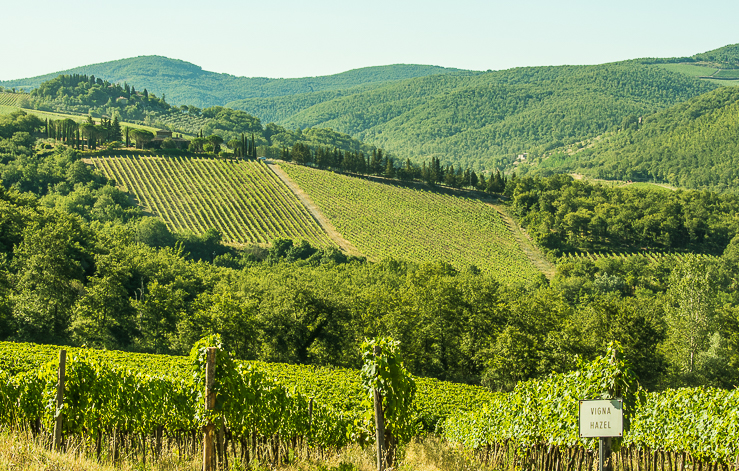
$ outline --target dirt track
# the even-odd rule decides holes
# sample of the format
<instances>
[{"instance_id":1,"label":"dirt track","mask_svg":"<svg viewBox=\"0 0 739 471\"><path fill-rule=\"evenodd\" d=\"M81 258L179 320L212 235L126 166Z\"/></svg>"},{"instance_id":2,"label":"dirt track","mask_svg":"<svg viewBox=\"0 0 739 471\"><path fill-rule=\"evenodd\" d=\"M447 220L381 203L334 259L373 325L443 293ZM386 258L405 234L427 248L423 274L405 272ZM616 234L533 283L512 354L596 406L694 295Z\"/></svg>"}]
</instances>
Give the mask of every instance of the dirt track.
<instances>
[{"instance_id":1,"label":"dirt track","mask_svg":"<svg viewBox=\"0 0 739 471\"><path fill-rule=\"evenodd\" d=\"M363 254L340 234L310 198L277 164L271 163L267 163L268 167L281 179L300 200L319 224L326 232L329 237L346 253L356 256L362 256Z\"/></svg>"}]
</instances>

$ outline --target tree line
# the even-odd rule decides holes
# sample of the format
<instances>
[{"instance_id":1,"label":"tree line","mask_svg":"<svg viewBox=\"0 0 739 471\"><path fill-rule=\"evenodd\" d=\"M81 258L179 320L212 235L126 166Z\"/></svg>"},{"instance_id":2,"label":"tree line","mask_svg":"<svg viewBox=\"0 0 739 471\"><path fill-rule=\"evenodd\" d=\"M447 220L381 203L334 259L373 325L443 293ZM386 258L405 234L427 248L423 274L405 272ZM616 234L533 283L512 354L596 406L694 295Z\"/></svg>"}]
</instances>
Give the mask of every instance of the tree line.
<instances>
[{"instance_id":1,"label":"tree line","mask_svg":"<svg viewBox=\"0 0 739 471\"><path fill-rule=\"evenodd\" d=\"M705 191L632 188L628 185L623 187L612 187L574 179L566 174L546 178L525 176L509 182L505 192L512 198L511 207L529 233L540 246L556 255L581 251L690 251L700 253L721 254L739 230L737 219L739 212L739 200L736 196Z\"/></svg>"}]
</instances>

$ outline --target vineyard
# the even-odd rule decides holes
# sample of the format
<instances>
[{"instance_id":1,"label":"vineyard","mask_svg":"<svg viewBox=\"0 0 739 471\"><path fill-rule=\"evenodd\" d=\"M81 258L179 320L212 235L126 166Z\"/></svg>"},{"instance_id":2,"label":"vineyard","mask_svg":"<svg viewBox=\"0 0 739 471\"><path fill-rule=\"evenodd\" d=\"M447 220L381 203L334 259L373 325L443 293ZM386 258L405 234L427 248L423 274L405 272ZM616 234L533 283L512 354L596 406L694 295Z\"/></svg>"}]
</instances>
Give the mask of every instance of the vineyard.
<instances>
[{"instance_id":1,"label":"vineyard","mask_svg":"<svg viewBox=\"0 0 739 471\"><path fill-rule=\"evenodd\" d=\"M18 107L21 97L27 96L23 94L9 93L4 93L0 92L0 106Z\"/></svg>"},{"instance_id":2,"label":"vineyard","mask_svg":"<svg viewBox=\"0 0 739 471\"><path fill-rule=\"evenodd\" d=\"M336 409L346 411L356 410L360 407L363 395L357 370L344 368L243 361L242 367L262 371L275 383ZM480 407L494 396L486 388L441 381L431 378L417 378L419 412L425 422L433 429L437 422L457 412ZM71 356L82 355L100 362L121 365L134 372L144 374L151 371L166 372L168 377L183 381L191 376L191 361L186 357L150 354L129 353L66 347ZM0 342L0 369L12 375L25 374L37 370L58 355L59 347L47 345Z\"/></svg>"},{"instance_id":3,"label":"vineyard","mask_svg":"<svg viewBox=\"0 0 739 471\"><path fill-rule=\"evenodd\" d=\"M171 230L203 235L210 227L219 230L225 242L236 243L267 244L278 238L305 240L315 247L325 247L334 245L329 237L297 198L267 166L258 161L228 161L205 158L136 156L132 157L96 157L91 160L105 175L136 197L140 205L163 219Z\"/></svg>"},{"instance_id":4,"label":"vineyard","mask_svg":"<svg viewBox=\"0 0 739 471\"><path fill-rule=\"evenodd\" d=\"M164 442L184 455L198 453L201 438L200 431L207 415L203 408L203 352L206 344L216 343L211 339L197 344L189 358L68 348L64 411L65 417L64 436L99 455L104 448L108 457L124 454L146 460L146 454L156 455ZM335 450L352 442L364 442L370 434L362 416L364 411L363 392L358 371L278 364L236 361L222 349L218 349L216 376L220 383L218 417L224 422L223 447L233 449L233 458L245 463L253 460L279 462L291 453L305 453ZM17 425L27 426L37 433L50 430L56 413L53 403L59 347L5 342L0 345L0 426ZM483 388L419 379L418 408L423 419L433 414L439 422L449 415L481 406L492 396ZM433 431L436 422L426 425Z\"/></svg>"},{"instance_id":5,"label":"vineyard","mask_svg":"<svg viewBox=\"0 0 739 471\"><path fill-rule=\"evenodd\" d=\"M125 455L145 462L148 456L156 456L165 444L185 456L200 453L203 424L210 422L218 426L220 462L248 463L252 461L279 463L291 456L326 453L352 443L369 444L373 433L359 371L235 361L223 348L217 348L216 369L217 405L213 411L204 410L204 366L206 346L219 343L216 337L198 342L188 358L68 348L64 406L58 410L54 405L58 347L0 342L0 426L26 427L38 434L49 434L60 409L64 416L62 437L68 442L93 454L117 457ZM416 378L417 389L411 414L418 430L434 431L474 453L477 459L499 469L587 471L597 463L597 440L578 436L578 401L583 399L623 397L626 428L622 439L613 439L613 471L730 471L739 457L739 392L705 388L686 388L646 394L635 382L623 360L620 346L613 344L604 355L574 371L519 383L511 393L492 393L482 388ZM438 422L426 423L423 416L433 410L438 416Z\"/></svg>"},{"instance_id":6,"label":"vineyard","mask_svg":"<svg viewBox=\"0 0 739 471\"><path fill-rule=\"evenodd\" d=\"M628 367L621 359L619 347L612 344L607 355L570 373L555 375L543 380L533 380L518 384L512 393L500 393L481 410L461 414L448 418L444 427L445 438L475 452L480 460L500 469L521 469L587 471L598 465L597 439L580 437L578 425L578 400L622 397L624 401L624 418L631 421L622 438L615 438L612 458L613 470L662 471L688 470L728 471L739 463L739 390L728 391L709 388L685 388L645 394L630 377Z\"/></svg>"},{"instance_id":7,"label":"vineyard","mask_svg":"<svg viewBox=\"0 0 739 471\"><path fill-rule=\"evenodd\" d=\"M739 79L739 70L735 69L731 69L727 70L726 69L722 69L717 72L717 73L712 76L716 78L727 79Z\"/></svg>"},{"instance_id":8,"label":"vineyard","mask_svg":"<svg viewBox=\"0 0 739 471\"><path fill-rule=\"evenodd\" d=\"M516 241L512 233L492 206L476 199L454 196L423 190L391 185L290 164L281 164L282 168L311 198L342 235L367 256L373 259L395 258L418 262L449 262L458 269L465 269L472 265L504 282L523 282L535 279L539 274Z\"/></svg>"},{"instance_id":9,"label":"vineyard","mask_svg":"<svg viewBox=\"0 0 739 471\"><path fill-rule=\"evenodd\" d=\"M581 261L586 260L595 261L601 259L620 259L625 260L631 257L643 257L651 262L655 262L669 258L679 261L683 261L688 257L693 257L695 256L707 258L714 258L710 255L686 253L651 252L649 252L637 252L631 253L623 252L619 253L613 252L601 253L603 252L593 253L588 253L582 252L565 254L560 258L560 262L573 261Z\"/></svg>"}]
</instances>

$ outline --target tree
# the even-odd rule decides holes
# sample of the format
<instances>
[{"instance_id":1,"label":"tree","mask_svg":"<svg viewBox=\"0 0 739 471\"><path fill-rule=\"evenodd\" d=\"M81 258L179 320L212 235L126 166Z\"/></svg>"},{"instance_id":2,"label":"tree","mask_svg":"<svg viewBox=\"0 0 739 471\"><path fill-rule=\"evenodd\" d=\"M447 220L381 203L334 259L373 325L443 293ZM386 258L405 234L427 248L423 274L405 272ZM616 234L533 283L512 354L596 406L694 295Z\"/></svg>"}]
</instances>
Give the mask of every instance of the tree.
<instances>
[{"instance_id":1,"label":"tree","mask_svg":"<svg viewBox=\"0 0 739 471\"><path fill-rule=\"evenodd\" d=\"M134 128L131 132L132 136L136 142L136 149L144 149L147 143L154 139L154 134L150 131L143 129L138 128Z\"/></svg>"},{"instance_id":2,"label":"tree","mask_svg":"<svg viewBox=\"0 0 739 471\"><path fill-rule=\"evenodd\" d=\"M160 219L152 217L145 217L141 219L136 227L136 240L153 247L164 247L174 245L174 237L164 222Z\"/></svg>"},{"instance_id":3,"label":"tree","mask_svg":"<svg viewBox=\"0 0 739 471\"><path fill-rule=\"evenodd\" d=\"M83 137L87 139L88 150L94 149L94 142L97 133L95 125L87 122L80 125L80 129Z\"/></svg>"},{"instance_id":4,"label":"tree","mask_svg":"<svg viewBox=\"0 0 739 471\"><path fill-rule=\"evenodd\" d=\"M666 310L667 338L663 347L666 355L671 364L675 376L689 382L696 382L698 356L709 349L711 337L717 332L716 317L717 270L714 264L694 255L688 255L683 262L674 268L669 280L669 287L667 292L668 304Z\"/></svg>"},{"instance_id":5,"label":"tree","mask_svg":"<svg viewBox=\"0 0 739 471\"><path fill-rule=\"evenodd\" d=\"M217 155L218 154L220 153L221 147L220 147L223 142L223 138L218 135L215 134L211 135L206 138L209 143L213 146L213 153Z\"/></svg>"},{"instance_id":6,"label":"tree","mask_svg":"<svg viewBox=\"0 0 739 471\"><path fill-rule=\"evenodd\" d=\"M189 150L192 152L202 152L204 145L208 142L207 140L201 137L197 137L193 139L192 139L189 144Z\"/></svg>"},{"instance_id":7,"label":"tree","mask_svg":"<svg viewBox=\"0 0 739 471\"><path fill-rule=\"evenodd\" d=\"M90 278L87 288L74 306L71 327L71 335L73 339L90 347L103 348L125 348L130 342L129 334L133 329L133 312L126 286L131 273L131 268L128 264L129 257L128 248L121 246L116 246L109 254L97 254L95 258L96 274Z\"/></svg>"},{"instance_id":8,"label":"tree","mask_svg":"<svg viewBox=\"0 0 739 471\"><path fill-rule=\"evenodd\" d=\"M109 135L109 139L113 141L122 141L122 136L121 129L117 114L116 114L112 120L111 127Z\"/></svg>"},{"instance_id":9,"label":"tree","mask_svg":"<svg viewBox=\"0 0 739 471\"><path fill-rule=\"evenodd\" d=\"M16 291L12 298L14 309L13 315L17 325L17 339L22 340L48 343L63 339L71 317L71 309L78 295L84 273L83 264L89 263L86 251L79 242L86 237L86 231L81 228L77 220L69 216L59 216L57 220L41 221L26 228L23 233L23 240L16 249L12 265L17 274L14 278Z\"/></svg>"},{"instance_id":10,"label":"tree","mask_svg":"<svg viewBox=\"0 0 739 471\"><path fill-rule=\"evenodd\" d=\"M162 149L173 149L177 148L177 145L173 139L169 137L167 137L162 141L161 146Z\"/></svg>"}]
</instances>

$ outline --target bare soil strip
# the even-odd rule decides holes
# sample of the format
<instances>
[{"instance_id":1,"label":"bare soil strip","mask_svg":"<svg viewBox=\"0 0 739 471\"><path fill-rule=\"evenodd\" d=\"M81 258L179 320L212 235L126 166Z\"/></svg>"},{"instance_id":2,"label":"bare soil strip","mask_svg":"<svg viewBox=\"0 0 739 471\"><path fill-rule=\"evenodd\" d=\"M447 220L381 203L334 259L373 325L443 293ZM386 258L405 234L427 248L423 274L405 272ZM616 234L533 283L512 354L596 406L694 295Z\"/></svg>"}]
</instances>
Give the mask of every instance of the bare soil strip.
<instances>
[{"instance_id":1,"label":"bare soil strip","mask_svg":"<svg viewBox=\"0 0 739 471\"><path fill-rule=\"evenodd\" d=\"M508 214L503 206L499 204L490 204L498 213L505 224L511 232L521 248L534 266L546 276L546 278L551 280L554 276L556 271L556 267L548 261L545 255L536 246L528 235L523 230Z\"/></svg>"},{"instance_id":2,"label":"bare soil strip","mask_svg":"<svg viewBox=\"0 0 739 471\"><path fill-rule=\"evenodd\" d=\"M271 163L267 163L268 167L274 172L276 176L282 180L288 187L300 200L319 224L326 232L331 239L346 253L356 256L364 256L361 252L342 236L330 222L322 213L312 200L277 164Z\"/></svg>"}]
</instances>

